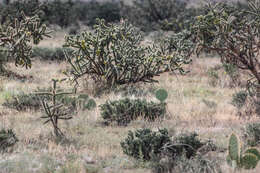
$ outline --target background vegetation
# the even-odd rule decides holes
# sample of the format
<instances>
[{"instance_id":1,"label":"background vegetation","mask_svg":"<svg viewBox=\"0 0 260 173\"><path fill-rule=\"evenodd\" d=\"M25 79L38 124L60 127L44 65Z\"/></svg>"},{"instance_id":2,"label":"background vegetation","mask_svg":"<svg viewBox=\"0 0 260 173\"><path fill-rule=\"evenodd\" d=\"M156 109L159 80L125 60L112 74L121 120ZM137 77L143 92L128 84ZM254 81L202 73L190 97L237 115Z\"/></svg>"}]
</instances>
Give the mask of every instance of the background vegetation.
<instances>
[{"instance_id":1,"label":"background vegetation","mask_svg":"<svg viewBox=\"0 0 260 173\"><path fill-rule=\"evenodd\" d=\"M252 171L259 172L259 130L259 52L260 1L256 0L201 3L197 1L165 0L99 1L55 0L51 1L27 0L3 0L0 7L0 173L33 172L108 173L112 172L163 173L194 172L198 173L241 172Z\"/></svg>"}]
</instances>

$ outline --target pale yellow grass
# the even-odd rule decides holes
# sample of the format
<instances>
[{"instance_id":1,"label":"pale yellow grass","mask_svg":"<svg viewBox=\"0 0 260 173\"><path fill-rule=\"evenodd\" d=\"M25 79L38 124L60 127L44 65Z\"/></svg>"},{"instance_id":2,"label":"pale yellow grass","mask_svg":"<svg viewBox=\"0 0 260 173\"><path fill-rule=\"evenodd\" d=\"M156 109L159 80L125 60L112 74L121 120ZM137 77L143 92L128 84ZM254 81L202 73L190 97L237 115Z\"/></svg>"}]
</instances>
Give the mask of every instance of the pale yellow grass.
<instances>
[{"instance_id":1,"label":"pale yellow grass","mask_svg":"<svg viewBox=\"0 0 260 173\"><path fill-rule=\"evenodd\" d=\"M56 143L50 135L52 129L50 125L42 125L43 120L39 118L43 113L30 111L20 112L0 106L0 127L13 128L20 140L11 151L0 156L0 160L4 160L0 164L10 162L18 163L15 168L6 170L6 172L16 172L22 168L24 164L30 164L25 161L18 160L21 158L30 158L32 162L35 162L41 165L38 172L58 172L64 169L68 171L73 169L76 172L90 172L90 169L99 172L104 172L147 173L151 171L138 165L135 160L124 155L120 146L120 142L127 136L128 130L132 130L144 127L149 127L154 129L167 127L172 134L187 131L196 131L202 139L210 138L220 147L226 148L229 134L234 131L240 135L241 129L248 121L237 117L235 108L230 104L232 95L237 89L231 88L215 87L209 86L207 71L210 67L214 66L219 63L219 59L215 58L205 58L203 59L195 59L192 64L186 67L192 71L184 76L172 74L164 74L156 78L160 82L153 86L157 88L163 88L167 90L170 96L167 99L168 115L163 121L159 121L152 123L148 123L141 120L133 121L128 127L108 126L101 125L102 119L98 107L91 111L81 111L71 120L67 122L60 122L61 128L69 139L60 143ZM31 69L27 70L21 68L17 69L14 65L8 63L8 68L22 75L28 76L32 76L32 80L16 80L0 77L0 103L3 103L5 98L10 94L23 91L28 93L33 92L39 87L49 87L52 78L63 78L62 70L68 66L65 62L61 63L34 61ZM108 100L113 100L121 98L122 96L111 93L95 99L98 106ZM213 101L218 105L215 109L209 108L203 103L202 99ZM80 91L92 95L94 89L86 88L86 84L85 87L81 86ZM231 170L224 163L223 168L223 172L230 172ZM145 99L156 101L153 95L148 95ZM47 166L50 163L45 160L55 160L53 167ZM62 86L68 89L72 87L68 82ZM23 169L24 172L34 170L28 167ZM86 160L86 157L90 158L92 161ZM149 87L146 85L141 85L143 87ZM226 155L222 153L223 159ZM257 118L249 121L258 120ZM92 84L89 80L89 86Z\"/></svg>"}]
</instances>

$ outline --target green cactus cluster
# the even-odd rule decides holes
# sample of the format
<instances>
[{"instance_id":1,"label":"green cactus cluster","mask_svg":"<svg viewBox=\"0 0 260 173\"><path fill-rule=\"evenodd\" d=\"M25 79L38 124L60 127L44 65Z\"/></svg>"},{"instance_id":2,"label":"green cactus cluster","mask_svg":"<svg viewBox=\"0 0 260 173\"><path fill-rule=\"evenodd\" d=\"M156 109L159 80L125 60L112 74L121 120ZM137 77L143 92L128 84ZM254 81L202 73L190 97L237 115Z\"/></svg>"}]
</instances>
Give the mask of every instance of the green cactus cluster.
<instances>
[{"instance_id":1,"label":"green cactus cluster","mask_svg":"<svg viewBox=\"0 0 260 173\"><path fill-rule=\"evenodd\" d=\"M12 129L7 129L9 130L2 129L0 132L0 151L4 151L9 147L13 146L17 141L18 143L18 140L15 134Z\"/></svg>"},{"instance_id":2,"label":"green cactus cluster","mask_svg":"<svg viewBox=\"0 0 260 173\"><path fill-rule=\"evenodd\" d=\"M108 101L100 106L101 115L105 122L105 124L110 124L113 122L117 122L118 125L126 125L132 121L132 120L136 120L137 118L141 117L146 120L151 121L164 117L166 112L166 103L161 103L147 102L146 100L125 98L120 100L112 101Z\"/></svg>"},{"instance_id":3,"label":"green cactus cluster","mask_svg":"<svg viewBox=\"0 0 260 173\"><path fill-rule=\"evenodd\" d=\"M153 131L149 129L145 128L143 129L138 129L134 132L130 131L129 130L127 138L125 138L125 140L121 142L121 146L123 151L126 155L128 155L137 159L149 160L151 159L153 155L157 155L161 153L162 148L166 143L170 142L170 136L167 129L160 129L157 131Z\"/></svg>"},{"instance_id":4,"label":"green cactus cluster","mask_svg":"<svg viewBox=\"0 0 260 173\"><path fill-rule=\"evenodd\" d=\"M133 157L137 159L142 159L148 161L157 157L161 158L163 156L173 160L177 160L183 156L188 159L192 159L194 157L198 155L198 151L208 148L208 151L204 151L206 153L210 151L215 151L216 149L215 145L213 144L211 140L203 142L198 138L198 134L194 132L192 133L183 133L175 136L171 136L166 128L157 130L159 131L154 131L148 128L144 128L142 129L138 129L133 132L129 131L127 136L124 141L121 142L121 146L124 153L129 156Z\"/></svg>"},{"instance_id":5,"label":"green cactus cluster","mask_svg":"<svg viewBox=\"0 0 260 173\"><path fill-rule=\"evenodd\" d=\"M66 53L66 57L72 68L72 73L66 75L72 75L74 81L86 74L90 75L95 81L102 81L109 86L141 82L154 82L153 77L158 75L164 72L177 70L184 72L182 65L190 62L186 56L182 56L179 52L187 51L186 50L176 47L170 51L168 50L168 46L156 45L155 44L146 46L141 43L142 39L141 33L134 27L126 21L121 20L120 24L108 24L103 20L97 20L97 24L94 27L94 32L89 32L87 31L75 36L66 36L64 47L74 48L73 55L70 56ZM178 42L182 45L182 41Z\"/></svg>"},{"instance_id":6,"label":"green cactus cluster","mask_svg":"<svg viewBox=\"0 0 260 173\"><path fill-rule=\"evenodd\" d=\"M240 168L247 169L254 169L257 165L258 162L260 158L260 154L258 150L255 148L249 148L244 151L242 151L242 145L240 142L238 136L233 133L232 133L229 139L228 152L227 159L227 163L235 169L242 169Z\"/></svg>"},{"instance_id":7,"label":"green cactus cluster","mask_svg":"<svg viewBox=\"0 0 260 173\"><path fill-rule=\"evenodd\" d=\"M38 44L43 38L44 37L50 37L51 30L49 32L46 26L47 25L41 25L40 20L38 16L29 17L25 16L22 12L22 16L20 20L16 19L13 21L3 24L5 25L0 25L0 51L4 51L7 52L9 57L14 58L16 66L20 65L21 66L26 66L24 67L29 68L31 67L31 63L32 49L31 42L32 40L34 44Z\"/></svg>"}]
</instances>

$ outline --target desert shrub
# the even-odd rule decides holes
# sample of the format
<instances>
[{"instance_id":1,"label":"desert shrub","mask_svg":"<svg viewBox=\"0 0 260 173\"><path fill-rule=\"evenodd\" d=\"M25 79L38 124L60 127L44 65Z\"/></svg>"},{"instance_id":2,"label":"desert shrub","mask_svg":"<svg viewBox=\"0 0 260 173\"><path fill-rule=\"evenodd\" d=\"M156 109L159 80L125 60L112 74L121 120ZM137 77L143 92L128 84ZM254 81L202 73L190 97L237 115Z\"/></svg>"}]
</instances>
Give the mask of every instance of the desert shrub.
<instances>
[{"instance_id":1,"label":"desert shrub","mask_svg":"<svg viewBox=\"0 0 260 173\"><path fill-rule=\"evenodd\" d=\"M215 86L228 87L232 88L235 87L240 86L241 82L240 72L238 68L232 64L224 63L223 64L214 66L214 67L209 68L207 72L209 79L209 84L212 86L217 87Z\"/></svg>"},{"instance_id":2,"label":"desert shrub","mask_svg":"<svg viewBox=\"0 0 260 173\"><path fill-rule=\"evenodd\" d=\"M100 105L100 107L101 115L104 120L105 124L109 124L113 122L115 122L119 125L126 125L132 121L140 117L144 118L145 120L152 121L156 120L156 119L164 117L166 112L166 103L160 103L148 102L145 100L124 98L126 99L122 99L114 101L108 101L104 104Z\"/></svg>"},{"instance_id":3,"label":"desert shrub","mask_svg":"<svg viewBox=\"0 0 260 173\"><path fill-rule=\"evenodd\" d=\"M199 156L194 157L190 159L184 156L179 157L176 159L170 159L172 158L158 160L153 162L152 165L152 169L153 173L177 173L175 172L182 173L221 173L222 171L221 172L220 162L215 159L204 157L206 156L197 155Z\"/></svg>"},{"instance_id":4,"label":"desert shrub","mask_svg":"<svg viewBox=\"0 0 260 173\"><path fill-rule=\"evenodd\" d=\"M198 137L198 134L194 132L195 133L187 133L179 134L178 136L174 137L172 141L165 146L164 147L164 153L167 153L171 158L175 158L180 156L184 154L187 158L190 158L196 155L198 150L199 149L204 145L206 145L203 142L202 143Z\"/></svg>"},{"instance_id":5,"label":"desert shrub","mask_svg":"<svg viewBox=\"0 0 260 173\"><path fill-rule=\"evenodd\" d=\"M146 161L151 161L155 160L158 161L164 158L175 160L175 161L182 156L188 159L190 159L196 156L199 150L205 150L204 154L209 151L216 150L216 146L210 141L203 142L196 137L199 136L195 133L191 133L181 134L174 137L170 137L167 129L161 129L155 132L149 129L140 129L133 132L129 130L127 138L120 144L124 153L129 156Z\"/></svg>"},{"instance_id":6,"label":"desert shrub","mask_svg":"<svg viewBox=\"0 0 260 173\"><path fill-rule=\"evenodd\" d=\"M121 17L120 12L120 8L119 3L115 2L105 1L106 2L88 1L59 0L49 1L45 0L41 1L37 0L14 0L9 3L0 6L0 22L3 23L8 20L12 20L15 18L19 18L22 16L16 11L23 12L28 16L32 16L36 14L40 16L42 23L49 24L53 24L58 25L62 27L66 27L78 25L79 21L91 26L95 23L96 18L100 18L104 19L109 22L118 22Z\"/></svg>"},{"instance_id":7,"label":"desert shrub","mask_svg":"<svg viewBox=\"0 0 260 173\"><path fill-rule=\"evenodd\" d=\"M227 63L223 63L223 67L226 75L227 74L228 75L231 81L234 85L239 86L241 82L240 81L240 75L239 68L233 64Z\"/></svg>"},{"instance_id":8,"label":"desert shrub","mask_svg":"<svg viewBox=\"0 0 260 173\"><path fill-rule=\"evenodd\" d=\"M4 71L4 62L6 62L8 60L7 57L8 56L6 52L5 51L1 51L0 49L0 73L3 73Z\"/></svg>"},{"instance_id":9,"label":"desert shrub","mask_svg":"<svg viewBox=\"0 0 260 173\"><path fill-rule=\"evenodd\" d=\"M43 96L43 95L40 96L36 93L43 92L50 92L51 90L47 88L42 88L44 89L38 89L33 93L26 93L22 92L17 94L12 95L11 98L6 99L3 105L9 108L18 110L19 111L34 110L34 111L38 110L42 107L42 103L41 101L42 99L50 101L51 97L47 95ZM79 109L86 110L86 109L90 110L96 107L96 105L95 101L91 98L84 94L78 94L80 95L75 95L71 96L67 95L61 95L57 96L57 100L61 103L68 107L73 111L75 111ZM64 92L65 91L61 89L57 90L60 92Z\"/></svg>"},{"instance_id":10,"label":"desert shrub","mask_svg":"<svg viewBox=\"0 0 260 173\"><path fill-rule=\"evenodd\" d=\"M96 18L103 19L107 22L119 22L121 18L119 2L113 2L107 1L101 2L93 1L88 3L88 11L86 15L87 17L86 24L93 26L95 23L96 25Z\"/></svg>"},{"instance_id":11,"label":"desert shrub","mask_svg":"<svg viewBox=\"0 0 260 173\"><path fill-rule=\"evenodd\" d=\"M68 48L61 48L57 47L57 48L39 47L35 47L34 49L33 47L32 57L39 57L43 60L44 60L61 61L66 60L64 53L64 49L66 50L68 54L71 54L72 50Z\"/></svg>"},{"instance_id":12,"label":"desert shrub","mask_svg":"<svg viewBox=\"0 0 260 173\"><path fill-rule=\"evenodd\" d=\"M36 14L40 16L41 17L45 17L43 16L42 15L40 5L42 4L38 1L40 0L13 0L15 1L10 1L7 3L1 4L0 9L0 23L3 24L7 22L7 23L16 19L20 20L21 19L23 18L22 13L22 12L27 16L33 16Z\"/></svg>"},{"instance_id":13,"label":"desert shrub","mask_svg":"<svg viewBox=\"0 0 260 173\"><path fill-rule=\"evenodd\" d=\"M163 147L166 143L170 142L170 137L168 133L167 129L160 129L156 132L151 131L153 130L147 129L139 129L134 132L130 131L129 130L128 135L126 139L122 142L121 141L121 146L124 153L129 156L133 157L137 159L146 160L146 161L151 159L153 155L158 155L161 151L162 145Z\"/></svg>"},{"instance_id":14,"label":"desert shrub","mask_svg":"<svg viewBox=\"0 0 260 173\"><path fill-rule=\"evenodd\" d=\"M192 8L194 7L187 8L188 0L183 1L181 0L134 0L132 5L128 5L122 2L122 16L127 19L136 26L140 27L144 31L149 31L162 29L163 30L172 30L176 32L179 32L184 29L188 29L194 17L201 13L198 8Z\"/></svg>"},{"instance_id":15,"label":"desert shrub","mask_svg":"<svg viewBox=\"0 0 260 173\"><path fill-rule=\"evenodd\" d=\"M221 58L221 62L224 64L228 63L237 68L241 70L247 70L252 77L248 82L248 89L252 91L252 95L250 95L255 101L255 108L253 108L256 114L259 114L259 108L260 98L259 91L260 77L258 56L260 52L259 42L260 34L260 10L259 12L260 5L258 0L249 0L245 1L246 9L235 6L226 2L215 3L209 3L206 7L206 14L198 16L192 30L197 47L197 52L204 50L208 50L216 52Z\"/></svg>"},{"instance_id":16,"label":"desert shrub","mask_svg":"<svg viewBox=\"0 0 260 173\"><path fill-rule=\"evenodd\" d=\"M0 151L4 151L9 147L13 146L17 141L18 143L18 140L15 134L12 129L7 129L9 130L2 129L0 132Z\"/></svg>"},{"instance_id":17,"label":"desert shrub","mask_svg":"<svg viewBox=\"0 0 260 173\"><path fill-rule=\"evenodd\" d=\"M9 108L15 109L19 111L24 111L29 109L33 110L37 110L40 109L41 106L41 102L38 97L34 94L29 94L22 92L21 93L14 95L9 99L8 99L2 104L5 106Z\"/></svg>"},{"instance_id":18,"label":"desert shrub","mask_svg":"<svg viewBox=\"0 0 260 173\"><path fill-rule=\"evenodd\" d=\"M153 172L157 173L190 172L218 172L220 169L219 164L214 160L210 160L204 155L211 151L216 151L217 147L211 140L208 140L203 142L196 137L199 136L195 133L184 133L176 136L172 138L170 142L166 143L161 149L161 154L152 158L152 166Z\"/></svg>"},{"instance_id":19,"label":"desert shrub","mask_svg":"<svg viewBox=\"0 0 260 173\"><path fill-rule=\"evenodd\" d=\"M209 83L210 85L215 87L216 86L217 86L219 82L219 78L220 78L217 70L219 69L214 68L210 68L207 72L209 79Z\"/></svg>"},{"instance_id":20,"label":"desert shrub","mask_svg":"<svg viewBox=\"0 0 260 173\"><path fill-rule=\"evenodd\" d=\"M245 105L248 94L247 91L245 91L243 90L238 92L234 94L233 93L232 100L231 104L237 108L240 109Z\"/></svg>"},{"instance_id":21,"label":"desert shrub","mask_svg":"<svg viewBox=\"0 0 260 173\"><path fill-rule=\"evenodd\" d=\"M255 146L259 144L260 140L260 123L250 123L248 124L247 124L245 128L245 132L244 136L246 141L248 142L246 143L250 146Z\"/></svg>"},{"instance_id":22,"label":"desert shrub","mask_svg":"<svg viewBox=\"0 0 260 173\"><path fill-rule=\"evenodd\" d=\"M65 55L72 68L72 72L67 75L72 75L74 81L86 74L90 75L96 82L102 82L108 86L112 86L126 84L141 82L154 82L153 77L162 73L170 71L178 71L183 72L183 64L190 62L185 55L187 50L182 47L187 47L184 36L180 35L176 36L176 47L171 50L159 45L146 46L141 44L142 36L139 31L127 22L126 21L122 21L117 25L110 24L106 25L104 20L98 20L94 28L94 32L84 32L75 36L68 36L64 39L66 40L64 47L69 47L75 49L72 56Z\"/></svg>"}]
</instances>

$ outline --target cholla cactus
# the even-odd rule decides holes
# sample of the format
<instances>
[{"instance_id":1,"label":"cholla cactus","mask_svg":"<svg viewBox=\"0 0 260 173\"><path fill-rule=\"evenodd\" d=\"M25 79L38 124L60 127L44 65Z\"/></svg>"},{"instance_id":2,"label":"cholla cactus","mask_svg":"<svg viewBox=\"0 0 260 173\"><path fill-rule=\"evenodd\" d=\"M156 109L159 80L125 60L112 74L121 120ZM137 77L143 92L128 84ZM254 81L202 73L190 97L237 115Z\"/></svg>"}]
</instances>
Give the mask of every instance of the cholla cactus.
<instances>
[{"instance_id":1,"label":"cholla cactus","mask_svg":"<svg viewBox=\"0 0 260 173\"><path fill-rule=\"evenodd\" d=\"M31 58L32 50L31 42L32 40L34 44L38 44L43 38L44 37L50 37L49 33L52 31L48 31L46 26L40 24L40 20L37 16L29 17L25 16L22 12L22 19L18 20L19 19L15 19L13 23L12 22L4 24L5 25L0 25L0 51L4 51L8 53L9 56L15 59L15 65L25 66L26 68L31 67L31 61L30 56Z\"/></svg>"},{"instance_id":2,"label":"cholla cactus","mask_svg":"<svg viewBox=\"0 0 260 173\"><path fill-rule=\"evenodd\" d=\"M205 49L209 51L214 51L220 55L222 62L234 65L239 68L245 70L249 70L259 84L260 82L260 64L258 59L260 51L260 10L260 0L247 0L248 10L241 9L232 5L224 3L208 4L205 15L197 16L197 20L192 29L196 37L196 41L198 50Z\"/></svg>"},{"instance_id":3,"label":"cholla cactus","mask_svg":"<svg viewBox=\"0 0 260 173\"><path fill-rule=\"evenodd\" d=\"M73 56L66 55L68 62L71 63L73 80L75 81L83 75L88 74L97 81L103 81L110 86L143 81L144 82L154 82L153 77L167 71L179 70L183 72L182 65L184 63L188 63L186 57L175 56L175 54L171 51L167 51L157 45L147 46L141 45L142 36L135 28L126 21L122 20L119 25L110 24L106 25L104 20L98 20L94 28L94 32L84 32L76 36L66 36L66 41L64 46L74 48ZM177 49L172 51L177 52Z\"/></svg>"},{"instance_id":4,"label":"cholla cactus","mask_svg":"<svg viewBox=\"0 0 260 173\"><path fill-rule=\"evenodd\" d=\"M51 92L47 92L37 93L35 94L42 95L51 96L51 104L49 104L46 100L42 99L42 104L46 115L40 118L47 119L44 123L45 124L49 122L51 122L54 130L54 135L55 133L56 137L60 137L64 136L64 135L58 126L58 121L61 120L68 120L72 118L73 117L69 115L70 111L64 107L64 105L60 103L58 103L57 97L60 96L71 94L73 93L71 92L57 92L57 84L58 82L62 82L64 80L60 80L52 79L53 87L52 85L52 90Z\"/></svg>"}]
</instances>

